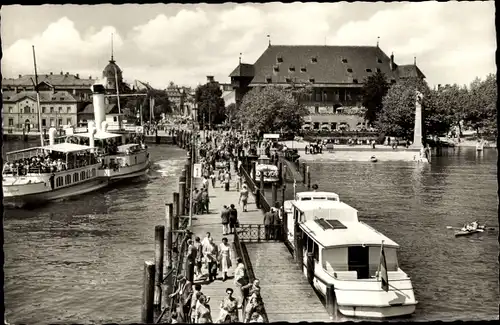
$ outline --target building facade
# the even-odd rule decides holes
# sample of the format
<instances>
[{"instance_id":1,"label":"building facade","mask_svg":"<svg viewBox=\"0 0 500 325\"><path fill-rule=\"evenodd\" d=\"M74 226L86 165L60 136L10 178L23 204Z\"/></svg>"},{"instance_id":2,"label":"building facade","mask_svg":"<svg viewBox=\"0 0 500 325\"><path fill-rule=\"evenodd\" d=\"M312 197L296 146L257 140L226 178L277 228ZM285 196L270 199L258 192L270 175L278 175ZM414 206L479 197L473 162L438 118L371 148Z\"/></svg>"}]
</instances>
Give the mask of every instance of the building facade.
<instances>
[{"instance_id":1,"label":"building facade","mask_svg":"<svg viewBox=\"0 0 500 325\"><path fill-rule=\"evenodd\" d=\"M237 107L241 104L242 97L253 87L263 87L268 85L293 86L309 86L313 89L309 97L299 99L310 110L310 115L305 118L306 122L303 128L307 129L350 130L366 128L367 124L359 113L362 108L362 89L364 80L373 73L383 72L388 79L388 83L395 83L399 80L411 77L426 78L415 63L411 65L397 65L394 60L394 55L388 56L377 46L294 46L270 45L254 64L240 63L230 75Z\"/></svg>"}]
</instances>

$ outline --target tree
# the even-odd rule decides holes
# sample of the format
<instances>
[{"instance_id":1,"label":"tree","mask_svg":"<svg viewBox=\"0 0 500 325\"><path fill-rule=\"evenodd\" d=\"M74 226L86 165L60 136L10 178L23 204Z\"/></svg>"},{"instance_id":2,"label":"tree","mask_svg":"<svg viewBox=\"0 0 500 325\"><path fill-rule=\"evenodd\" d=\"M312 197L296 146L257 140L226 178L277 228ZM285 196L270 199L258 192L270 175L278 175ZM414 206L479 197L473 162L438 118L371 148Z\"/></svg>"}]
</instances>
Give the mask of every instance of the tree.
<instances>
[{"instance_id":1,"label":"tree","mask_svg":"<svg viewBox=\"0 0 500 325\"><path fill-rule=\"evenodd\" d=\"M226 113L225 114L227 118L228 123L231 124L232 124L237 114L236 105L237 104L232 103L225 108Z\"/></svg>"},{"instance_id":2,"label":"tree","mask_svg":"<svg viewBox=\"0 0 500 325\"><path fill-rule=\"evenodd\" d=\"M208 124L212 126L215 124L219 124L223 122L226 118L225 111L225 103L222 97L222 91L220 88L219 83L213 82L206 83L208 84L201 85L196 88L195 95L195 103L197 104L198 114L198 120L204 126Z\"/></svg>"},{"instance_id":3,"label":"tree","mask_svg":"<svg viewBox=\"0 0 500 325\"><path fill-rule=\"evenodd\" d=\"M169 99L167 94L164 90L152 89L148 90L144 89L137 92L139 94L145 94L148 96L140 96L128 98L126 106L130 113L134 116L140 111L142 105L142 115L143 121L149 121L151 112L150 105L151 104L150 97L154 98L154 107L152 120L159 120L162 113L167 114L172 113L172 105Z\"/></svg>"},{"instance_id":4,"label":"tree","mask_svg":"<svg viewBox=\"0 0 500 325\"><path fill-rule=\"evenodd\" d=\"M471 83L469 93L469 98L464 116L464 121L466 125L472 127L478 134L483 133L489 135L497 135L497 108L496 110L497 93L496 76L493 74L489 74L484 81L478 78L477 78Z\"/></svg>"},{"instance_id":5,"label":"tree","mask_svg":"<svg viewBox=\"0 0 500 325\"><path fill-rule=\"evenodd\" d=\"M433 97L434 104L438 110L443 116L443 123L445 119L449 126L454 126L459 128L459 134L461 134L461 123L464 119L467 108L467 104L469 99L469 93L466 87L461 87L457 84L451 85L448 84L435 90L430 90Z\"/></svg>"},{"instance_id":6,"label":"tree","mask_svg":"<svg viewBox=\"0 0 500 325\"><path fill-rule=\"evenodd\" d=\"M436 106L435 95L432 94L427 84L424 80L416 78L409 78L392 85L383 99L383 107L375 123L379 130L383 133L408 139L412 139L413 137L415 118L415 107L417 98L416 93L417 90L424 95L420 102L422 106L422 114L423 126L422 135L425 140L427 135L435 135L439 134L450 127L446 119L443 123L440 119L445 115L440 108Z\"/></svg>"},{"instance_id":7,"label":"tree","mask_svg":"<svg viewBox=\"0 0 500 325\"><path fill-rule=\"evenodd\" d=\"M277 132L293 132L299 129L303 123L303 117L310 113L299 102L295 94L296 90L294 87L286 89L279 86L255 87L243 97L237 116L239 121L246 130L251 130L258 133Z\"/></svg>"},{"instance_id":8,"label":"tree","mask_svg":"<svg viewBox=\"0 0 500 325\"><path fill-rule=\"evenodd\" d=\"M366 109L364 114L365 120L367 120L370 124L374 122L379 114L383 107L382 101L387 92L389 88L389 84L387 82L385 74L379 71L374 74L367 77L364 83L362 90L362 104Z\"/></svg>"}]
</instances>

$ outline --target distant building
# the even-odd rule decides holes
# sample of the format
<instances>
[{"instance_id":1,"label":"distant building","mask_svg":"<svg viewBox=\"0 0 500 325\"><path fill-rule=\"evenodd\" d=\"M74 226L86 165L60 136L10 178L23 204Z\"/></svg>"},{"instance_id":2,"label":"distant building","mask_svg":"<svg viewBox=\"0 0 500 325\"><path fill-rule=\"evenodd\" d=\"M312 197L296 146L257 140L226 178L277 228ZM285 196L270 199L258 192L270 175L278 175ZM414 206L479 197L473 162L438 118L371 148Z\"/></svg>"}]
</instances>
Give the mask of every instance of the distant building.
<instances>
[{"instance_id":1,"label":"distant building","mask_svg":"<svg viewBox=\"0 0 500 325\"><path fill-rule=\"evenodd\" d=\"M378 71L384 72L390 83L395 83L403 78L416 77L424 79L424 75L416 65L397 65L394 60L394 55L388 56L377 46L309 46L305 45L295 46L270 45L254 64L240 63L230 75L236 105L239 106L244 95L254 87L262 87L268 85L290 86L310 85L313 89L312 95L300 101L309 109L310 115L306 117L305 129L329 129L333 130L366 127L366 123L362 117L356 114L362 109L361 91L365 78Z\"/></svg>"}]
</instances>

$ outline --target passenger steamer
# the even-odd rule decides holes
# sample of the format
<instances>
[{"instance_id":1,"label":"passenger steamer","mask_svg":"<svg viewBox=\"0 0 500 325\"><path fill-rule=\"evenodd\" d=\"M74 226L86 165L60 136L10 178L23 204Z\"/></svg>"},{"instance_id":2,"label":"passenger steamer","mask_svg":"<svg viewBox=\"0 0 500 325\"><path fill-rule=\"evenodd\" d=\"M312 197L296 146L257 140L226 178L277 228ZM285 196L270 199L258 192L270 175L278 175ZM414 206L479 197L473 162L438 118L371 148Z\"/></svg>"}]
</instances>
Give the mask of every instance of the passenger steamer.
<instances>
[{"instance_id":1,"label":"passenger steamer","mask_svg":"<svg viewBox=\"0 0 500 325\"><path fill-rule=\"evenodd\" d=\"M133 143L123 144L125 135L110 133L106 131L105 112L105 90L103 84L94 84L92 88L95 119L95 123L89 122L88 133L74 134L68 130L63 143L56 143L55 128L49 129L49 145L31 148L7 153L3 171L4 204L20 207L29 204L44 202L95 191L119 180L135 177L145 174L150 166L149 155L144 144ZM36 161L43 160L51 165L45 167ZM38 165L39 167L26 167L30 165ZM82 146L81 141L89 144Z\"/></svg>"},{"instance_id":2,"label":"passenger steamer","mask_svg":"<svg viewBox=\"0 0 500 325\"><path fill-rule=\"evenodd\" d=\"M285 210L287 215L288 240L293 247L295 236L301 236L303 249L303 273L315 289L323 296L327 296L327 286L333 285L334 297L334 308L344 315L349 317L382 318L411 315L415 310L417 303L410 278L398 265L397 253L399 245L370 226L358 220L357 210L342 202L337 194L329 192L302 192L296 194L295 201L285 201ZM295 222L298 222L299 233L295 234ZM382 279L384 279L388 285L382 285ZM382 266L382 255L384 261Z\"/></svg>"}]
</instances>

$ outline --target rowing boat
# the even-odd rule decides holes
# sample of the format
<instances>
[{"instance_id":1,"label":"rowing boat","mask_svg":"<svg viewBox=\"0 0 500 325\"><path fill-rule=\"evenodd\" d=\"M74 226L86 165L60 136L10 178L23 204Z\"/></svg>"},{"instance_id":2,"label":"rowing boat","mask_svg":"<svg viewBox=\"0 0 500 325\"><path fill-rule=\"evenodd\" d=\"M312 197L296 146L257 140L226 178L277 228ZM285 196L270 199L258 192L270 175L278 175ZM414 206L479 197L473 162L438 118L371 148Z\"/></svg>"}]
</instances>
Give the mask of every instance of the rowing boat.
<instances>
[{"instance_id":1,"label":"rowing boat","mask_svg":"<svg viewBox=\"0 0 500 325\"><path fill-rule=\"evenodd\" d=\"M478 229L470 230L466 230L462 229L459 231L455 232L455 237L464 236L470 235L476 233L484 232L484 228L476 228Z\"/></svg>"}]
</instances>

